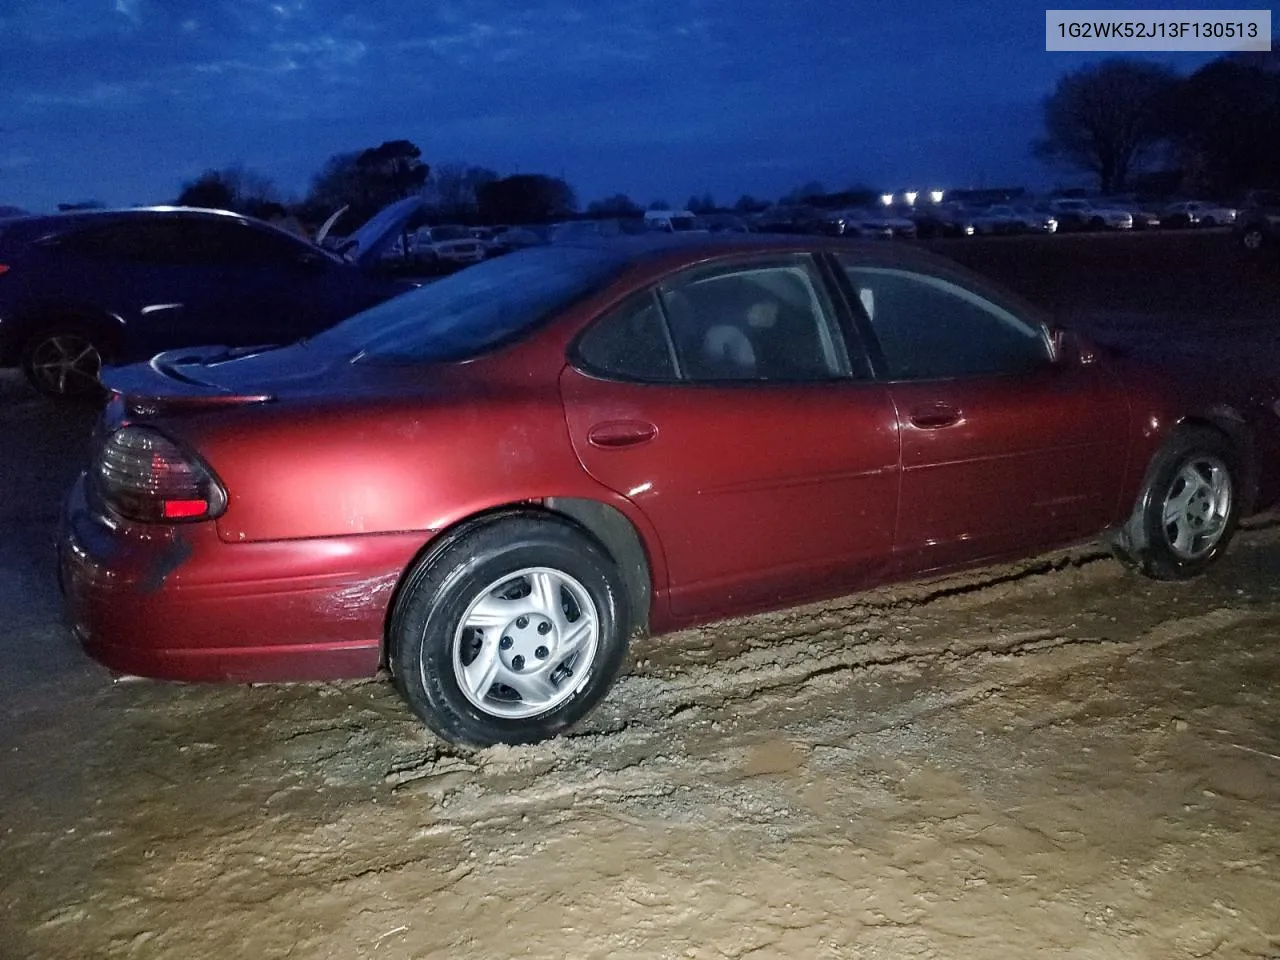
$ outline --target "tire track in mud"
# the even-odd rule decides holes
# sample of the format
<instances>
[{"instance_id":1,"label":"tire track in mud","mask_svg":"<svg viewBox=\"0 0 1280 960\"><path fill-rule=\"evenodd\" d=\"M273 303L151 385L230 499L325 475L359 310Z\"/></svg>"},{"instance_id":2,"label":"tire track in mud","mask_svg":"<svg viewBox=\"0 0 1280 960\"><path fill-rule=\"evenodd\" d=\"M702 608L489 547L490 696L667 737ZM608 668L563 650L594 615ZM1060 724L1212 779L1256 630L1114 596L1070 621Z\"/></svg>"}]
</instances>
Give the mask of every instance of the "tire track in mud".
<instances>
[{"instance_id":1,"label":"tire track in mud","mask_svg":"<svg viewBox=\"0 0 1280 960\"><path fill-rule=\"evenodd\" d=\"M1219 606L1185 618L1167 604L1146 603L1148 594L1175 589L1141 580L1106 562L1097 548L1083 548L1015 566L886 590L837 602L703 628L673 637L676 657L640 659L636 671L620 680L605 705L582 728L545 745L473 751L432 750L399 759L385 777L392 790L430 798L439 820L478 828L540 813L547 816L583 804L690 810L694 797L674 805L675 794L704 791L710 781L723 803L725 787L746 764L752 739L778 734L778 716L785 713L788 738L808 751L821 748L847 749L848 742L907 730L935 714L992 697L1098 658L1126 657L1191 637L1260 619L1280 620L1274 608ZM825 700L927 673L951 678L951 689L912 691L905 700L884 704L872 720L811 715ZM1086 593L1068 614L1026 604L1047 592L1070 608L1073 594ZM746 633L752 637L735 652L706 661L700 654ZM1047 621L1053 625L1009 630L1009 620ZM688 741L720 740L692 758ZM1032 661L1031 669L992 670L1009 661ZM957 631L957 614L967 618L969 630ZM1253 537L1270 542L1275 534L1263 531ZM696 655L680 657L687 640Z\"/></svg>"}]
</instances>

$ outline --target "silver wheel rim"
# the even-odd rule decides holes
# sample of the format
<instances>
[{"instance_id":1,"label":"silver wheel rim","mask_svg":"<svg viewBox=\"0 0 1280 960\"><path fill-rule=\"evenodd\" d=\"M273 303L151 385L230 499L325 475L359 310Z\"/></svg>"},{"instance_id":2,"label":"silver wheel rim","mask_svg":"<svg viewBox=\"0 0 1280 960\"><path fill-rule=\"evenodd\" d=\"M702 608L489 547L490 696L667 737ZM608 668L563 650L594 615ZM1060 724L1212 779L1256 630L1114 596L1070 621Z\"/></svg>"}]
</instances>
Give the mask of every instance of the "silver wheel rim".
<instances>
[{"instance_id":1,"label":"silver wheel rim","mask_svg":"<svg viewBox=\"0 0 1280 960\"><path fill-rule=\"evenodd\" d=\"M1232 507L1232 481L1226 465L1218 458L1205 455L1188 460L1176 473L1165 495L1161 513L1164 535L1172 552L1181 559L1192 560L1203 557L1218 545L1226 531Z\"/></svg>"},{"instance_id":2,"label":"silver wheel rim","mask_svg":"<svg viewBox=\"0 0 1280 960\"><path fill-rule=\"evenodd\" d=\"M530 567L502 577L477 593L460 619L452 644L452 659L455 679L466 698L481 711L497 718L520 720L542 715L562 705L586 683L599 648L600 629L597 608L583 584L565 572L545 567Z\"/></svg>"},{"instance_id":3,"label":"silver wheel rim","mask_svg":"<svg viewBox=\"0 0 1280 960\"><path fill-rule=\"evenodd\" d=\"M1251 230L1244 233L1243 238L1243 243L1246 248L1252 250L1256 250L1261 248L1263 241L1263 236L1260 230Z\"/></svg>"},{"instance_id":4,"label":"silver wheel rim","mask_svg":"<svg viewBox=\"0 0 1280 960\"><path fill-rule=\"evenodd\" d=\"M63 334L48 337L36 344L31 354L30 369L32 378L43 388L52 393L59 394L90 390L98 385L103 362L100 352L90 341L76 334Z\"/></svg>"}]
</instances>

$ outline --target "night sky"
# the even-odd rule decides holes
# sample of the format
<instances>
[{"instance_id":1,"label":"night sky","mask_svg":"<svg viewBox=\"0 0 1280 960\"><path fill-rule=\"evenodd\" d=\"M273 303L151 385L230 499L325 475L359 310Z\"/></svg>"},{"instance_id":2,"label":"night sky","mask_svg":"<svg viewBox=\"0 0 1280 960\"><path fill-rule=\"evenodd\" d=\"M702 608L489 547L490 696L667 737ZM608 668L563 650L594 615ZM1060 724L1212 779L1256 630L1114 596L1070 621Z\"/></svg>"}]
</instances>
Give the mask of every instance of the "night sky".
<instances>
[{"instance_id":1,"label":"night sky","mask_svg":"<svg viewBox=\"0 0 1280 960\"><path fill-rule=\"evenodd\" d=\"M772 197L812 179L836 190L858 182L888 188L1067 182L1071 175L1046 169L1029 156L1028 142L1039 130L1040 101L1061 73L1099 56L1044 52L1045 5L1011 0L896 3L889 0L431 0L0 0L0 203L47 211L59 202L94 199L113 204L170 201L182 183L206 168L241 162L298 196L328 155L405 137L414 141L433 165L460 159L508 172L543 172L567 177L582 203L621 190L643 203L709 191L729 203L745 192ZM1208 55L1162 54L1155 58L1188 72L1212 57ZM1222 6L1201 1L1162 8Z\"/></svg>"}]
</instances>

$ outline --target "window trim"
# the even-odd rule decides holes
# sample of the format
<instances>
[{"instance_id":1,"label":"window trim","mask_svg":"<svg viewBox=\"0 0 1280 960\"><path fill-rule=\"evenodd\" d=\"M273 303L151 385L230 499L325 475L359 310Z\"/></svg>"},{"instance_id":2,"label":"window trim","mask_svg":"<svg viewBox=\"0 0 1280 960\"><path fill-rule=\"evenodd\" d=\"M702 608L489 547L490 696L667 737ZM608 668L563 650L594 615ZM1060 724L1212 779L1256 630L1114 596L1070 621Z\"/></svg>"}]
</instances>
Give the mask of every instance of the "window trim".
<instances>
[{"instance_id":1,"label":"window trim","mask_svg":"<svg viewBox=\"0 0 1280 960\"><path fill-rule=\"evenodd\" d=\"M1047 325L1037 317L1028 315L1015 303L1011 303L977 285L944 271L932 271L907 263L889 263L870 259L860 262L845 258L837 251L831 254L834 279L855 321L855 326L866 338L867 352L871 357L875 381L886 384L901 384L967 382L977 380L1005 380L1038 376L1055 366L1052 338ZM876 269L923 277L949 285L1037 329L1044 356L1043 368L1016 372L956 374L930 377L889 377L889 364L879 337L858 296L847 269Z\"/></svg>"},{"instance_id":2,"label":"window trim","mask_svg":"<svg viewBox=\"0 0 1280 960\"><path fill-rule=\"evenodd\" d=\"M604 381L642 385L674 385L690 388L797 388L845 383L871 383L874 376L865 338L855 331L852 337L841 302L843 295L832 283L834 269L828 264L825 252L817 250L800 250L793 252L747 252L688 266L627 294L599 312L572 339L565 353L569 365L584 374ZM671 287L701 277L742 270L793 267L797 265L807 268L814 288L819 295L821 316L827 325L838 357L846 367L846 372L819 379L788 380L774 379L693 379L687 375L676 347L662 293ZM675 378L640 378L602 369L586 360L580 349L581 341L602 322L646 296L654 298L661 317L663 337L673 362Z\"/></svg>"},{"instance_id":3,"label":"window trim","mask_svg":"<svg viewBox=\"0 0 1280 960\"><path fill-rule=\"evenodd\" d=\"M659 284L651 283L614 302L591 319L572 339L567 350L567 358L571 366L577 370L594 378L612 382L642 384L676 384L689 382L685 378L658 292ZM637 306L645 299L649 300L658 313L663 340L674 372L673 378L639 377L605 369L589 361L582 352L581 344L592 332L622 312Z\"/></svg>"},{"instance_id":4,"label":"window trim","mask_svg":"<svg viewBox=\"0 0 1280 960\"><path fill-rule=\"evenodd\" d=\"M684 268L654 284L668 339L674 350L674 338L670 326L670 320L662 294L674 287L706 277L737 271L774 268L785 269L799 265L809 273L809 279L819 297L818 309L838 358L845 368L843 372L825 377L790 380L771 378L735 378L691 379L677 362L681 383L693 387L764 388L769 389L817 386L861 381L853 372L858 366L854 362L847 333L839 318L840 308L822 266L822 256L816 250L801 250L796 252L751 253L722 258Z\"/></svg>"}]
</instances>

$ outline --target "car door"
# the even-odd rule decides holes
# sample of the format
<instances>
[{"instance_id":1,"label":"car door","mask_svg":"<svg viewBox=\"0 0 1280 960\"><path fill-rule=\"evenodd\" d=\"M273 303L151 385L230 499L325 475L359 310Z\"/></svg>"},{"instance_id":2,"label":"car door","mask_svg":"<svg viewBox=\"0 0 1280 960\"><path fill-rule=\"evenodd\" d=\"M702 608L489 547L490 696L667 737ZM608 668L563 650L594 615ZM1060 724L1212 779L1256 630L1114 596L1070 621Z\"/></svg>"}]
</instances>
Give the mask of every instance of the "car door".
<instances>
[{"instance_id":1,"label":"car door","mask_svg":"<svg viewBox=\"0 0 1280 960\"><path fill-rule=\"evenodd\" d=\"M642 293L596 321L579 340L560 382L570 436L582 465L595 479L633 502L658 532L667 570L671 614L688 620L779 604L884 578L890 565L898 481L898 433L886 388L871 381L864 359L855 351L853 362L813 258L789 255L699 267Z\"/></svg>"},{"instance_id":2,"label":"car door","mask_svg":"<svg viewBox=\"0 0 1280 960\"><path fill-rule=\"evenodd\" d=\"M1098 364L1055 362L1044 328L956 277L939 276L922 269L870 265L845 257L843 270L879 348L878 369L889 388L901 436L902 480L894 549L905 572L912 573L1024 553L1097 534L1115 516L1127 452L1127 403L1120 385Z\"/></svg>"},{"instance_id":3,"label":"car door","mask_svg":"<svg viewBox=\"0 0 1280 960\"><path fill-rule=\"evenodd\" d=\"M378 301L368 293L372 283L363 271L289 234L261 224L230 217L191 218L184 226L193 264L215 277L217 315L203 342L245 345L290 342L314 333Z\"/></svg>"},{"instance_id":4,"label":"car door","mask_svg":"<svg viewBox=\"0 0 1280 960\"><path fill-rule=\"evenodd\" d=\"M112 352L114 361L125 362L144 359L161 350L201 342L192 332L206 327L217 314L215 302L218 292L216 278L210 271L192 267L187 256L180 220L173 216L140 214L126 219L88 227L67 235L58 243L62 276L56 278L62 294L73 308L82 305L92 315L104 308L122 320L121 341Z\"/></svg>"}]
</instances>

